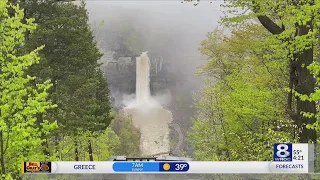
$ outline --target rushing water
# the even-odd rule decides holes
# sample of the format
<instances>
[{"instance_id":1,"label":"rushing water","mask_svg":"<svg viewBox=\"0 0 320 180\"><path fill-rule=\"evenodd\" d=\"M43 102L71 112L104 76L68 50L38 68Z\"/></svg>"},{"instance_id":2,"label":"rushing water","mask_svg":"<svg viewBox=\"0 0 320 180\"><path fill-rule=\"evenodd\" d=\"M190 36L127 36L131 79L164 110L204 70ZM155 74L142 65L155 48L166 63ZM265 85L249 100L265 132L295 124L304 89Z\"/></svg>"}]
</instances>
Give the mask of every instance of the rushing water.
<instances>
[{"instance_id":1,"label":"rushing water","mask_svg":"<svg viewBox=\"0 0 320 180\"><path fill-rule=\"evenodd\" d=\"M172 121L172 116L171 112L161 107L161 106L150 94L150 60L146 51L136 58L136 97L135 101L125 108L124 112L132 116L133 121L134 125L140 129L141 133L141 140L140 147L142 155L146 155L165 154L170 151L169 134L169 125Z\"/></svg>"},{"instance_id":2,"label":"rushing water","mask_svg":"<svg viewBox=\"0 0 320 180\"><path fill-rule=\"evenodd\" d=\"M141 56L136 58L136 101L137 105L144 105L148 104L148 100L150 99L150 85L149 87L150 81L150 60L147 54L147 52L145 52L141 54Z\"/></svg>"}]
</instances>

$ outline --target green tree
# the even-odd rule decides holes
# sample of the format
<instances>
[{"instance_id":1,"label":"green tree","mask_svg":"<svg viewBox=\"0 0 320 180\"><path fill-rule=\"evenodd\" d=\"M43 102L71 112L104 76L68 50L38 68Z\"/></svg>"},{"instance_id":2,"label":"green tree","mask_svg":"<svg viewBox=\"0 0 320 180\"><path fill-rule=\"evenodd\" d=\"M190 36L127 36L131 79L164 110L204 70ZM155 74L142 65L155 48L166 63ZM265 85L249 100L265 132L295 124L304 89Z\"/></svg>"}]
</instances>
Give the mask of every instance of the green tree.
<instances>
[{"instance_id":1,"label":"green tree","mask_svg":"<svg viewBox=\"0 0 320 180\"><path fill-rule=\"evenodd\" d=\"M38 127L36 124L36 113L44 113L49 109L55 107L46 99L48 95L47 91L51 86L49 81L36 84L36 88L28 85L37 77L26 74L31 65L39 63L38 53L43 47L38 48L24 55L17 55L17 47L22 46L24 39L25 31L34 31L37 26L33 23L34 19L27 19L25 24L20 21L25 17L23 11L17 6L9 5L7 0L0 1L0 68L1 66L0 75L0 134L0 168L1 175L8 179L16 179L19 175L21 162L34 159L41 160L47 159L47 157L43 156L41 150L41 145L44 140L40 136L41 132L48 134L56 127L56 123L50 123L45 119ZM8 8L14 10L16 16L9 16Z\"/></svg>"},{"instance_id":2,"label":"green tree","mask_svg":"<svg viewBox=\"0 0 320 180\"><path fill-rule=\"evenodd\" d=\"M274 142L294 142L297 135L285 109L286 102L286 93L284 90L287 84L285 72L278 68L288 63L284 60L273 61L263 57L264 52L271 49L265 48L263 40L269 36L265 31L258 26L253 24L234 28L230 36L225 36L222 31L218 30L208 34L207 39L203 41L200 50L203 54L208 56L208 63L198 72L207 75L208 79L204 88L200 91L197 104L198 112L194 122L193 131L189 134L190 139L194 146L195 158L202 160L249 160L270 160L272 156L272 147ZM245 153L246 157L241 156Z\"/></svg>"},{"instance_id":3,"label":"green tree","mask_svg":"<svg viewBox=\"0 0 320 180\"><path fill-rule=\"evenodd\" d=\"M109 97L109 90L106 82L100 70L92 71L93 73L92 77L76 75L78 76L71 76L69 79L71 84L67 85L68 89L63 89L66 99L66 105L64 110L67 112L66 121L62 123L64 124L69 135L78 136L84 133L88 135L94 137L98 136L100 132L104 132L109 125L113 117L110 115L111 109ZM90 137L87 142L88 146L89 159L93 162L93 151L91 141Z\"/></svg>"},{"instance_id":4,"label":"green tree","mask_svg":"<svg viewBox=\"0 0 320 180\"><path fill-rule=\"evenodd\" d=\"M250 19L253 17L258 19L262 26L272 34L265 42L265 43L273 49L273 53L265 55L271 59L286 59L288 63L287 67L289 81L288 84L287 111L297 127L296 131L299 133L299 141L301 142L316 141L316 132L314 129L306 128L306 124L313 124L317 122L315 116L317 112L316 104L313 95L317 86L314 76L319 76L310 68L314 67L315 58L314 56L316 36L316 30L319 23L319 17L318 13L320 9L320 2L312 0L298 1L270 1L236 1L230 0L228 7L240 7L250 9L252 12L248 14L230 19L226 18L224 22L237 22Z\"/></svg>"},{"instance_id":5,"label":"green tree","mask_svg":"<svg viewBox=\"0 0 320 180\"><path fill-rule=\"evenodd\" d=\"M94 136L90 133L85 134L84 132L79 135L75 136L64 136L59 143L59 160L66 161L74 161L75 157L75 152L77 149L78 157L78 161L87 161L90 155L88 151L88 139L94 147L92 153L93 159L96 161L106 161L112 156L116 155L121 143L120 139L116 133L109 127L104 131L99 133ZM74 146L75 139L77 142L77 147Z\"/></svg>"},{"instance_id":6,"label":"green tree","mask_svg":"<svg viewBox=\"0 0 320 180\"><path fill-rule=\"evenodd\" d=\"M318 81L314 78L319 76L319 67L314 54L317 50L315 45L317 42L317 29L319 29L319 18L320 2L316 0L308 0L300 1L292 0L288 1L276 0L255 0L251 1L243 0L227 0L224 7L228 8L228 15L223 20L224 25L231 26L250 23L250 20L257 19L262 26L271 34L264 42L268 46L272 49L272 53L266 51L265 57L272 59L283 59L287 60L288 92L286 110L297 127L295 131L299 133L299 142L316 141L316 129L318 129L318 112L315 101L318 101ZM313 125L307 128L306 124ZM239 11L247 11L244 13L239 13ZM236 13L240 15L233 15Z\"/></svg>"},{"instance_id":7,"label":"green tree","mask_svg":"<svg viewBox=\"0 0 320 180\"><path fill-rule=\"evenodd\" d=\"M48 80L52 81L54 85L50 89L50 100L58 105L59 107L49 112L48 118L52 121L57 120L60 127L54 138L45 136L56 143L50 143L50 147L51 152L55 152L54 147L58 147L58 142L62 137L71 135L78 136L82 133L87 134L87 132L92 134L99 131L103 132L110 123L111 119L110 112L111 108L109 98L109 91L104 77L99 68L98 61L102 55L97 48L92 31L88 23L88 15L83 2L79 5L68 2L44 1L28 0L30 1L21 2L27 10L28 16L36 18L39 25L38 29L32 34L28 36L26 43L26 50L31 49L41 44L45 45L44 49L41 53L42 63L33 66L30 72L38 77L35 81L40 82ZM88 143L89 149L92 153L92 147L90 141ZM38 116L38 121L42 122L43 116ZM94 160L91 152L90 154L90 160Z\"/></svg>"},{"instance_id":8,"label":"green tree","mask_svg":"<svg viewBox=\"0 0 320 180\"><path fill-rule=\"evenodd\" d=\"M127 116L120 113L116 114L114 119L110 125L111 129L117 134L120 139L120 145L115 151L116 155L137 156L141 155L140 148L140 136L141 138L140 130L134 126L133 121L132 123L132 118Z\"/></svg>"},{"instance_id":9,"label":"green tree","mask_svg":"<svg viewBox=\"0 0 320 180\"><path fill-rule=\"evenodd\" d=\"M132 156L136 156L140 155L140 132L133 124L131 118L119 113L112 111L112 115L114 118L109 127L105 130L101 132L97 132L93 133L86 131L86 133L81 133L75 136L64 136L59 143L59 156L60 160L67 161L73 160L76 158L74 156L76 149L78 154L78 160L83 161L87 161L90 156L88 149L88 141L90 140L93 147L92 152L93 159L97 161L103 161L108 160L111 156L122 155ZM73 146L76 139L77 141L77 147Z\"/></svg>"}]
</instances>

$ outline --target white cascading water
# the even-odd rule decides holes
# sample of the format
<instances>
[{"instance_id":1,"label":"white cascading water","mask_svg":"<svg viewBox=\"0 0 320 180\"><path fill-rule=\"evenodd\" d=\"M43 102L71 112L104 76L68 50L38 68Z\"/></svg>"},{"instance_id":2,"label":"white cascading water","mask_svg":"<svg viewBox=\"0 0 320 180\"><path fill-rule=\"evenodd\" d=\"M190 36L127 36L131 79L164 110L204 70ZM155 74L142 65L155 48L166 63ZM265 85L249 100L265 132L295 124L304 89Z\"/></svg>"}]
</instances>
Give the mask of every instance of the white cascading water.
<instances>
[{"instance_id":1,"label":"white cascading water","mask_svg":"<svg viewBox=\"0 0 320 180\"><path fill-rule=\"evenodd\" d=\"M138 106L141 105L147 104L150 98L150 85L149 87L150 81L150 61L148 55L147 57L147 52L143 52L141 56L136 58L136 102Z\"/></svg>"},{"instance_id":2,"label":"white cascading water","mask_svg":"<svg viewBox=\"0 0 320 180\"><path fill-rule=\"evenodd\" d=\"M146 155L166 154L170 151L169 134L169 125L172 121L172 116L171 112L161 107L161 106L156 100L151 97L150 92L150 61L146 51L140 55L142 56L136 58L136 97L135 101L125 108L124 107L124 112L132 116L132 119L135 126L140 129L141 135L140 149L143 155L148 156Z\"/></svg>"}]
</instances>

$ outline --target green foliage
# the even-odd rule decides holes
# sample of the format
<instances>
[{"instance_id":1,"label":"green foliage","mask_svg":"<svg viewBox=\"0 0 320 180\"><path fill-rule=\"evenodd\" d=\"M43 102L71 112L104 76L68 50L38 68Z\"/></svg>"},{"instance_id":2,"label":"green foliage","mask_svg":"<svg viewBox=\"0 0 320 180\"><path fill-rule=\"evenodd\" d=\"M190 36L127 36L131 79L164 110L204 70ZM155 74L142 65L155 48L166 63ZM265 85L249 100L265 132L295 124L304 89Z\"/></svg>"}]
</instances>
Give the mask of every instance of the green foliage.
<instances>
[{"instance_id":1,"label":"green foliage","mask_svg":"<svg viewBox=\"0 0 320 180\"><path fill-rule=\"evenodd\" d=\"M217 30L209 34L206 40L202 43L201 52L209 57L208 63L198 73L205 73L210 79L215 78L214 83L211 79L199 94L198 107L199 111L194 121L193 132L189 134L195 149L195 156L199 159L224 160L242 160L243 153L252 155L252 160L269 160L272 153L264 150L270 149L273 142L305 142L316 141L315 131L320 134L319 117L319 74L320 70L319 61L319 36L319 15L320 1L307 0L303 1L259 0L248 1L244 0L227 0L224 5L227 9L226 16L222 18L222 25L232 29L231 36L223 37L221 31Z\"/></svg>"},{"instance_id":2,"label":"green foliage","mask_svg":"<svg viewBox=\"0 0 320 180\"><path fill-rule=\"evenodd\" d=\"M121 143L119 147L115 150L118 156L119 155L134 156L138 156L141 154L140 151L140 130L134 126L131 117L126 116L122 114L118 114L112 122L110 126L119 137Z\"/></svg>"},{"instance_id":3,"label":"green foliage","mask_svg":"<svg viewBox=\"0 0 320 180\"><path fill-rule=\"evenodd\" d=\"M89 155L87 151L87 146L88 140L91 140L93 148L94 146L93 152L93 156L95 161L104 161L108 160L110 156L114 155L120 145L120 139L111 128L107 128L106 130L98 134L94 134L94 136L89 132L80 134L75 136L67 136L60 139L58 148L59 150L59 160L64 161L74 161L75 157L75 148L77 148L79 152L79 161L89 161ZM75 147L75 141L79 144Z\"/></svg>"},{"instance_id":4,"label":"green foliage","mask_svg":"<svg viewBox=\"0 0 320 180\"><path fill-rule=\"evenodd\" d=\"M55 106L46 99L48 95L47 90L51 87L50 80L43 83L39 83L34 87L30 87L29 83L33 81L36 77L25 74L31 65L39 63L38 53L43 47L37 48L24 55L18 55L16 48L23 43L26 31L34 31L37 26L33 23L34 19L27 19L25 24L20 21L24 18L24 13L18 6L10 5L5 0L0 2L0 61L0 98L0 144L1 174L7 179L16 178L19 173L21 162L35 158L42 160L46 159L41 150L44 139L40 138L42 133L47 134L58 126L55 122L51 123L45 119L38 127L36 124L36 113L44 113ZM8 9L13 8L16 16L9 16Z\"/></svg>"},{"instance_id":5,"label":"green foliage","mask_svg":"<svg viewBox=\"0 0 320 180\"><path fill-rule=\"evenodd\" d=\"M140 154L139 146L140 142L140 131L134 127L130 118L122 115L112 115L108 86L105 78L99 67L98 61L102 55L99 51L88 23L88 16L84 3L77 5L69 2L59 3L53 0L43 1L30 0L30 1L17 1L28 13L24 14L18 5L8 5L6 1L0 1L0 44L0 65L1 69L0 76L0 111L0 171L5 179L15 179L19 177L19 169L22 161L44 161L63 160L67 161L74 160L77 152L78 160L88 160L91 155L94 160L107 161L111 156L120 154L127 155L136 155ZM91 145L92 154L88 153L89 141ZM129 42L135 43L134 34ZM108 127L114 117L112 128ZM36 19L37 26L33 23Z\"/></svg>"},{"instance_id":6,"label":"green foliage","mask_svg":"<svg viewBox=\"0 0 320 180\"><path fill-rule=\"evenodd\" d=\"M120 146L122 138L130 139L132 134L130 129L127 134L119 136L109 127L112 119L108 85L104 76L99 67L98 61L102 55L98 49L88 22L88 15L83 2L79 5L68 2L59 3L54 0L42 1L31 0L29 1L14 1L17 5L8 5L6 1L0 3L1 18L0 29L1 36L0 47L0 65L1 69L0 78L1 97L0 104L1 111L0 118L0 156L0 172L8 178L18 178L21 162L29 160L34 161L74 160L76 148L79 153L79 160L88 160L88 142L91 142L93 160L106 160L112 155L116 154ZM19 9L19 4L25 9L26 15ZM37 21L37 29L34 22ZM12 10L17 11L15 15ZM130 128L130 125L123 128Z\"/></svg>"},{"instance_id":7,"label":"green foliage","mask_svg":"<svg viewBox=\"0 0 320 180\"><path fill-rule=\"evenodd\" d=\"M224 24L229 26L238 25L254 18L258 17L260 21L268 31L272 33L268 38L264 40L265 45L271 48L272 53L266 53L264 58L273 59L283 59L290 63L289 69L297 74L290 77L293 82L293 87L290 87L289 92L292 90L296 100L295 113L297 118L293 118L299 129L303 130L301 137L306 136L302 123L310 124L306 127L320 132L319 123L319 108L315 105L319 100L319 78L314 78L319 76L319 57L317 57L320 48L317 44L319 39L320 17L319 19L320 1L311 0L297 1L266 0L264 1L256 0L252 1L238 0L228 0L225 6L228 8L234 8L233 12L242 9L249 9L253 11L237 16L223 18ZM314 140L312 136L307 138Z\"/></svg>"},{"instance_id":8,"label":"green foliage","mask_svg":"<svg viewBox=\"0 0 320 180\"><path fill-rule=\"evenodd\" d=\"M67 81L71 84L64 85L63 89L59 90L61 94L64 98L63 111L66 112L66 117L62 119L62 123L65 127L65 131L72 134L76 134L80 131L85 131L87 130L91 132L103 131L108 127L110 123L112 118L110 115L111 107L109 99L109 92L108 87L100 71L96 70L95 74L91 77L83 76L79 75L75 76L71 76Z\"/></svg>"},{"instance_id":9,"label":"green foliage","mask_svg":"<svg viewBox=\"0 0 320 180\"><path fill-rule=\"evenodd\" d=\"M116 114L114 111L114 119L109 127L105 131L93 133L89 131L82 131L78 134L73 136L67 136L61 137L57 149L59 149L58 158L62 161L73 161L75 158L75 148L77 148L79 152L79 161L86 161L89 159L89 155L87 151L88 140L92 141L93 151L93 157L95 161L104 161L108 160L111 156L120 155L134 156L138 156L140 153L139 144L140 146L140 134L139 129L135 128L130 117L125 116L121 114ZM77 146L74 145L76 140Z\"/></svg>"},{"instance_id":10,"label":"green foliage","mask_svg":"<svg viewBox=\"0 0 320 180\"><path fill-rule=\"evenodd\" d=\"M100 64L98 62L102 55L98 49L91 29L88 23L88 14L83 2L79 5L70 2L58 3L54 0L44 1L38 1L32 0L21 4L27 9L28 16L36 18L39 27L30 35L26 39L25 45L22 50L32 49L40 44L44 44L45 48L40 54L42 59L41 63L32 66L30 73L37 76L36 82L42 82L48 80L52 81L53 85L49 90L49 100L58 105L57 108L43 115L51 121L57 121L60 128L56 130L54 137L50 136L42 136L48 139L47 143L48 147L47 151L53 156L61 157L66 152L57 141L64 141L68 142L77 141L81 147L77 147L80 151L83 146L88 145L88 141L92 141L99 136L103 136L112 119L108 85L104 76L99 68ZM38 116L38 121L42 121L42 116ZM109 152L109 149L104 150ZM100 147L92 146L94 148Z\"/></svg>"},{"instance_id":11,"label":"green foliage","mask_svg":"<svg viewBox=\"0 0 320 180\"><path fill-rule=\"evenodd\" d=\"M23 5L28 9L29 16L38 17L39 27L33 34L29 36L26 42L25 49L30 49L43 43L45 47L41 54L43 61L39 64L32 67L31 73L37 76L37 81L41 82L49 79L53 81L53 86L50 90L50 100L58 104L58 108L51 112L47 115L51 121L57 120L61 127L59 131L70 134L79 130L88 129L92 132L98 130L105 130L111 120L109 116L111 108L109 100L109 91L99 67L98 61L102 56L97 47L91 30L88 24L88 15L84 4L78 5L71 3L54 3L49 1L45 2L31 1L35 3L27 3Z\"/></svg>"},{"instance_id":12,"label":"green foliage","mask_svg":"<svg viewBox=\"0 0 320 180\"><path fill-rule=\"evenodd\" d=\"M199 73L206 74L208 79L204 87L199 93L197 99L197 104L198 112L194 120L194 124L192 130L189 134L189 138L194 146L194 153L195 159L204 160L229 160L233 161L242 160L251 160L255 161L272 159L272 147L274 142L290 142L295 141L296 134L292 133L292 125L285 112L286 98L286 93L284 90L286 83L285 75L278 67L284 65L286 61L273 61L268 59L263 56L264 48L262 41L266 36L266 32L256 25L251 25L244 28L235 28L230 36L225 36L220 29L208 34L207 39L203 41L200 50L203 54L208 56L208 63L198 71ZM245 158L241 154L248 154Z\"/></svg>"}]
</instances>

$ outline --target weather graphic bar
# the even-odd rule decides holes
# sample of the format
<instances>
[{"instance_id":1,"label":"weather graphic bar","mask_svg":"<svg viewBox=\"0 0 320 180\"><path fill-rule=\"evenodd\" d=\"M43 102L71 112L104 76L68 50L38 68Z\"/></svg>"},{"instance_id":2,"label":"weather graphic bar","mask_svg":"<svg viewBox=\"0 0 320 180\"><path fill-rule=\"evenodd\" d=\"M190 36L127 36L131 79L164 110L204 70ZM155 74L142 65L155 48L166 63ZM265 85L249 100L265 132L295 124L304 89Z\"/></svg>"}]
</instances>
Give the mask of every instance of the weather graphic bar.
<instances>
[{"instance_id":1,"label":"weather graphic bar","mask_svg":"<svg viewBox=\"0 0 320 180\"><path fill-rule=\"evenodd\" d=\"M203 161L192 161L188 162L172 161L165 162L161 161L157 162L133 161L118 162L112 161L107 161L93 162L89 161L83 162L78 161L72 162L73 161L65 162L26 162L22 163L22 173L42 173L65 174L87 174L85 173L94 174L100 174L131 173L185 173L212 174L219 173L223 174L236 173L264 173L268 174L275 173L309 173L310 168L308 158L308 144L287 144L283 143L281 144L274 144L274 161L268 161L261 162L255 161L235 161L233 162L229 161L225 162Z\"/></svg>"}]
</instances>

